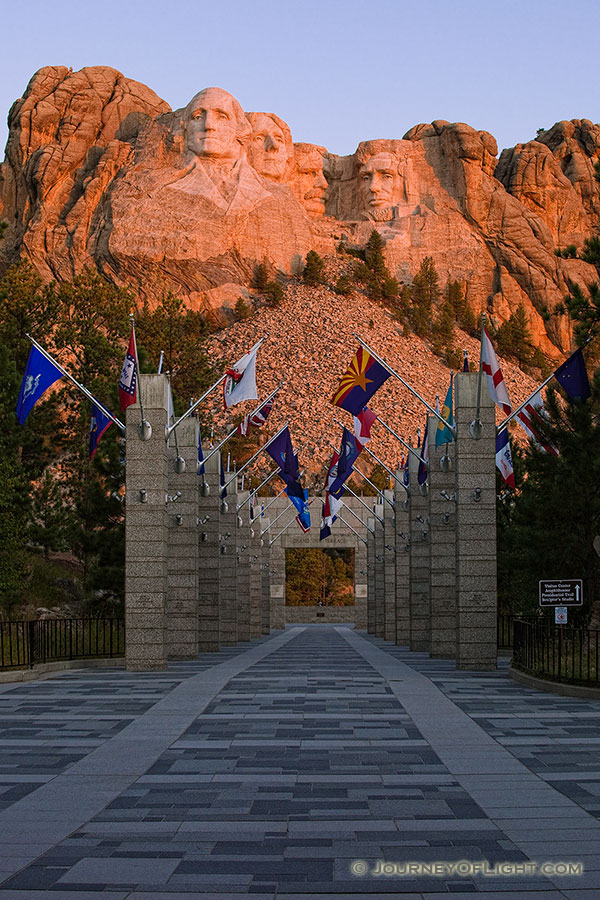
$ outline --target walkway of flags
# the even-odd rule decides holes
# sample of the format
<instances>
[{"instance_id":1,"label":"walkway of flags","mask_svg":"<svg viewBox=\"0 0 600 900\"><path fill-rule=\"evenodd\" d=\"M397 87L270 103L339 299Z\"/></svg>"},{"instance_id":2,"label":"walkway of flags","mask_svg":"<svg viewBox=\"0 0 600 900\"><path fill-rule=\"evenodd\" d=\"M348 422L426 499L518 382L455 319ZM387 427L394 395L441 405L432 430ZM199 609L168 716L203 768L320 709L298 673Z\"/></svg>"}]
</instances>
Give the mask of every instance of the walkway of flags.
<instances>
[{"instance_id":1,"label":"walkway of flags","mask_svg":"<svg viewBox=\"0 0 600 900\"><path fill-rule=\"evenodd\" d=\"M369 479L354 465L370 439L372 426L377 420L408 449L409 454L401 459L400 469L404 471L401 482L408 490L408 456L413 452L419 459L418 484L425 484L428 474L428 456L427 421L416 451L408 445L367 405L382 385L393 376L409 389L438 420L435 435L435 447L447 444L455 439L453 407L453 373L441 412L435 410L380 357L359 339L360 345L331 400L333 405L350 413L353 418L353 431L343 426L340 448L333 453L325 480L320 535L321 541L331 534L331 527L340 513L346 491L356 496L346 483L352 473L360 474L370 485ZM592 394L581 348L577 350L514 411L488 331L482 320L480 378L485 375L490 396L506 417L497 429L496 464L507 487L516 487L507 426L514 418L542 451L556 455L557 449L541 439L539 428L544 412L541 390L555 377L571 402L586 399ZM92 458L102 436L113 422L123 432L126 427L39 344L30 337L32 345L20 391L16 412L19 423L23 425L32 408L53 384L66 376L90 401L92 406L89 453ZM226 497L228 485L265 450L278 466L261 484L278 475L285 484L283 490L297 511L296 521L304 532L310 529L308 492L302 485L298 457L293 448L289 427L287 423L257 451L228 481L221 470L221 497ZM228 370L176 422L171 399L167 434L176 433L176 428L218 385L222 385L224 409L258 397L256 378L256 357L264 337ZM134 321L132 316L130 338L118 385L121 412L139 400L142 427L145 423L138 374L139 368ZM205 457L201 441L198 448L198 475L204 474L204 462L235 434L245 436L264 425L273 407L273 399L283 385L279 386L249 414ZM250 494L250 510L253 517L256 504L256 491ZM470 371L465 350L463 371ZM381 463L393 478L393 471ZM371 451L367 450L370 456L381 462Z\"/></svg>"}]
</instances>

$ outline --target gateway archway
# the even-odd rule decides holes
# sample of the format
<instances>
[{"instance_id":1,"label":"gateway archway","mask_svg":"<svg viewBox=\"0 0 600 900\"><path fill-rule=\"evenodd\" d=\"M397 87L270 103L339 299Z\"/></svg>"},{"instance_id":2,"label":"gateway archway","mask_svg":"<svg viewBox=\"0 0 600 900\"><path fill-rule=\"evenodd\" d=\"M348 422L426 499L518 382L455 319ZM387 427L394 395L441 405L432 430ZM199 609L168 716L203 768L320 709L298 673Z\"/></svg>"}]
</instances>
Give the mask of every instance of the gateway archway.
<instances>
[{"instance_id":1,"label":"gateway archway","mask_svg":"<svg viewBox=\"0 0 600 900\"><path fill-rule=\"evenodd\" d=\"M282 528L290 520L290 525L271 545L270 579L271 591L271 610L279 624L307 622L353 622L358 628L366 628L367 620L367 550L365 542L367 537L366 521L375 501L374 497L361 497L364 506L356 499L348 498L341 510L341 517L333 524L331 535L322 542L319 537L320 502L312 502L311 513L313 523L309 533L303 533L294 521L294 511L288 500L284 498L273 505L273 519L289 508L289 516L281 516ZM353 606L291 606L286 604L286 575L285 554L287 549L352 549L354 553L354 595L355 601ZM282 529L275 525L275 535Z\"/></svg>"}]
</instances>

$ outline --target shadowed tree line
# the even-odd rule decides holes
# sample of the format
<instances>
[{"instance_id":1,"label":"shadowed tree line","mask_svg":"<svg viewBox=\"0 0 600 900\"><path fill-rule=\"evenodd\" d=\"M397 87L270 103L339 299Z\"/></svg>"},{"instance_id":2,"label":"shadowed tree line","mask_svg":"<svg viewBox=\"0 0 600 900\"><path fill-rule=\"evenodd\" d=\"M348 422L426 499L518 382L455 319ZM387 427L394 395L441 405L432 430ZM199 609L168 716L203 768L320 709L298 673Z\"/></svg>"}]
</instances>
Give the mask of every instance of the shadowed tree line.
<instances>
[{"instance_id":1,"label":"shadowed tree line","mask_svg":"<svg viewBox=\"0 0 600 900\"><path fill-rule=\"evenodd\" d=\"M70 282L44 285L34 269L24 260L8 270L0 281L0 614L13 617L23 604L46 605L46 595L55 602L76 602L88 613L115 608L124 598L124 438L113 424L104 435L92 460L89 456L90 402L64 378L35 405L23 427L18 424L14 411L31 346L26 334L30 334L113 412L119 411L117 384L129 335L129 312L136 309L135 297L127 288L116 288L96 273L87 270ZM201 345L209 330L199 312L184 309L182 301L166 293L153 311L146 304L137 307L136 324L141 371L156 372L161 350L165 350L164 371L172 371L175 407L181 410L208 385L212 374ZM67 564L67 576L50 561L58 556ZM49 563L44 587L44 560ZM55 590L54 580L63 584L63 590Z\"/></svg>"},{"instance_id":2,"label":"shadowed tree line","mask_svg":"<svg viewBox=\"0 0 600 900\"><path fill-rule=\"evenodd\" d=\"M335 606L354 605L354 549L329 549L311 548L309 549L286 549L286 604L296 606L314 605Z\"/></svg>"}]
</instances>

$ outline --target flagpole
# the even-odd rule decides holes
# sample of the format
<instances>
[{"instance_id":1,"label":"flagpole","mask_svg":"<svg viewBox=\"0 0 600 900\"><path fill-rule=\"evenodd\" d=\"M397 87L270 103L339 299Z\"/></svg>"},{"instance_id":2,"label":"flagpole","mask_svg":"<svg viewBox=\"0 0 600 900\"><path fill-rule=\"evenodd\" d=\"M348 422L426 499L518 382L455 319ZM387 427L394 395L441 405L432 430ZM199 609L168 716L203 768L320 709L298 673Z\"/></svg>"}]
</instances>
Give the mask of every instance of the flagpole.
<instances>
[{"instance_id":1,"label":"flagpole","mask_svg":"<svg viewBox=\"0 0 600 900\"><path fill-rule=\"evenodd\" d=\"M276 500L283 494L284 494L287 488L287 483L281 490L278 494L269 501L261 512L261 517L265 513ZM300 478L304 474L305 470L304 469L300 471ZM281 472L280 468L276 471Z\"/></svg>"},{"instance_id":2,"label":"flagpole","mask_svg":"<svg viewBox=\"0 0 600 900\"><path fill-rule=\"evenodd\" d=\"M370 354L407 388L413 395L422 402L425 406L436 418L444 423L450 430L455 435L455 428L445 419L413 388L381 357L374 351L355 333L353 335L359 342L363 348L367 350Z\"/></svg>"},{"instance_id":3,"label":"flagpole","mask_svg":"<svg viewBox=\"0 0 600 900\"><path fill-rule=\"evenodd\" d=\"M362 444L362 449L367 451L367 453L375 459L397 482L402 484L406 488L402 481L365 445L367 444ZM411 448L382 420L377 416L375 421L378 421L408 449L416 455L420 462L422 461L421 457ZM343 428L345 427L342 422L334 418L334 422L338 425Z\"/></svg>"},{"instance_id":4,"label":"flagpole","mask_svg":"<svg viewBox=\"0 0 600 900\"><path fill-rule=\"evenodd\" d=\"M347 509L361 524L370 533L374 535L375 534L374 530L369 528L368 524L366 524L358 514L354 512L352 508L346 504L342 502L345 509ZM339 513L336 513L336 516L339 516Z\"/></svg>"},{"instance_id":5,"label":"flagpole","mask_svg":"<svg viewBox=\"0 0 600 900\"><path fill-rule=\"evenodd\" d=\"M213 455L217 453L224 444L236 434L238 430L237 424L228 435L215 447L211 451L205 458L205 461L209 460ZM285 384L285 382L281 382L276 389L255 408L249 415L249 417L254 415L272 398L278 393Z\"/></svg>"},{"instance_id":6,"label":"flagpole","mask_svg":"<svg viewBox=\"0 0 600 900\"><path fill-rule=\"evenodd\" d=\"M518 414L535 396L538 393L555 377L555 371L543 381L541 385L530 394L525 401L524 401L497 427L497 433L499 434ZM589 338L585 343L575 351L565 362L565 363L580 350L582 350L593 338Z\"/></svg>"},{"instance_id":7,"label":"flagpole","mask_svg":"<svg viewBox=\"0 0 600 900\"><path fill-rule=\"evenodd\" d=\"M394 503L385 496L385 492L380 491L372 481L360 470L356 469L355 463L352 470L356 472L382 497L382 499L386 502L394 509Z\"/></svg>"},{"instance_id":8,"label":"flagpole","mask_svg":"<svg viewBox=\"0 0 600 900\"><path fill-rule=\"evenodd\" d=\"M337 518L346 525L346 527L350 529L364 544L368 546L367 540L360 535L338 512ZM375 532L370 532L373 533Z\"/></svg>"},{"instance_id":9,"label":"flagpole","mask_svg":"<svg viewBox=\"0 0 600 900\"><path fill-rule=\"evenodd\" d=\"M263 486L269 482L274 476L280 472L279 466L269 474L258 486L258 487L251 491L249 493L248 497L243 500L237 507L237 512L249 501L251 497L257 494L258 490Z\"/></svg>"},{"instance_id":10,"label":"flagpole","mask_svg":"<svg viewBox=\"0 0 600 900\"><path fill-rule=\"evenodd\" d=\"M141 370L138 353L134 317L133 313L130 313L129 317L132 331L134 346L137 375L137 386L141 417L139 429L141 438L146 425L151 425L147 423L145 417L143 404L141 382Z\"/></svg>"},{"instance_id":11,"label":"flagpole","mask_svg":"<svg viewBox=\"0 0 600 900\"><path fill-rule=\"evenodd\" d=\"M422 460L421 456L407 443L385 422L377 415L377 421L393 436L411 453L421 462Z\"/></svg>"},{"instance_id":12,"label":"flagpole","mask_svg":"<svg viewBox=\"0 0 600 900\"><path fill-rule=\"evenodd\" d=\"M26 332L26 336L41 354L50 362L74 385L114 423L125 433L125 425L117 418L110 413L91 393L91 392L80 383L59 363L30 335Z\"/></svg>"},{"instance_id":13,"label":"flagpole","mask_svg":"<svg viewBox=\"0 0 600 900\"><path fill-rule=\"evenodd\" d=\"M293 518L293 519L289 521L286 525L269 543L269 547L284 533L291 524L296 521L296 517Z\"/></svg>"},{"instance_id":14,"label":"flagpole","mask_svg":"<svg viewBox=\"0 0 600 900\"><path fill-rule=\"evenodd\" d=\"M167 426L166 431L166 440L168 440L172 432L178 427L181 422L191 415L204 399L220 384L224 381L227 376L224 374L209 388L204 393L194 404L190 406L178 420L171 426Z\"/></svg>"},{"instance_id":15,"label":"flagpole","mask_svg":"<svg viewBox=\"0 0 600 900\"><path fill-rule=\"evenodd\" d=\"M276 517L272 522L270 522L268 527L262 531L261 530L261 535L269 531L274 524L281 519L284 514L289 511L289 507L286 506Z\"/></svg>"},{"instance_id":16,"label":"flagpole","mask_svg":"<svg viewBox=\"0 0 600 900\"><path fill-rule=\"evenodd\" d=\"M256 460L261 453L289 426L289 420L285 422L285 423L274 436L267 441L241 468L238 472L236 472L232 478L224 484L221 490L225 489L236 479L238 474Z\"/></svg>"},{"instance_id":17,"label":"flagpole","mask_svg":"<svg viewBox=\"0 0 600 900\"><path fill-rule=\"evenodd\" d=\"M370 515L376 517L381 524L385 523L383 518L382 518L376 513L363 501L361 497L354 492L347 484L344 484L344 490L348 491L353 497L359 501L364 508L368 511ZM333 499L338 499L337 497Z\"/></svg>"},{"instance_id":18,"label":"flagpole","mask_svg":"<svg viewBox=\"0 0 600 900\"><path fill-rule=\"evenodd\" d=\"M480 418L480 409L483 372L482 362L484 342L486 314L482 311L480 346L480 359L478 379L477 393L476 416L470 426L470 431L473 438L478 439L481 437L482 425Z\"/></svg>"}]
</instances>

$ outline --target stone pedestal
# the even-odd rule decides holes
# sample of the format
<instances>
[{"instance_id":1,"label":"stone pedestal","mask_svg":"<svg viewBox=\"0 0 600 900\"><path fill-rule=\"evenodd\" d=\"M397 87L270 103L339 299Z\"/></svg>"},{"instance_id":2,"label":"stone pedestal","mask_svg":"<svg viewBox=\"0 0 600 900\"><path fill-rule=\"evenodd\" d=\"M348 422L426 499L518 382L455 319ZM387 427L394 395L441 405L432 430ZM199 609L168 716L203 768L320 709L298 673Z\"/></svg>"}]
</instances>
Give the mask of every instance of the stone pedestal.
<instances>
[{"instance_id":1,"label":"stone pedestal","mask_svg":"<svg viewBox=\"0 0 600 900\"><path fill-rule=\"evenodd\" d=\"M198 576L199 570L198 547L198 481L197 466L199 426L197 418L189 417L177 427L177 444L179 455L185 462L185 472L177 473L175 469L175 459L177 452L174 434L170 439L170 456L168 476L168 495L171 499L167 504L168 526L168 657L174 659L194 659L198 652Z\"/></svg>"},{"instance_id":2,"label":"stone pedestal","mask_svg":"<svg viewBox=\"0 0 600 900\"><path fill-rule=\"evenodd\" d=\"M271 629L285 629L285 552L279 539L270 548L270 609ZM271 532L267 531L263 538L267 543L272 539ZM279 522L274 527L276 535Z\"/></svg>"},{"instance_id":3,"label":"stone pedestal","mask_svg":"<svg viewBox=\"0 0 600 900\"><path fill-rule=\"evenodd\" d=\"M386 490L384 494L386 499L381 506L384 518L383 539L384 573L384 639L395 642L396 630L396 555L395 532L395 511L388 501L393 501L394 494L392 490Z\"/></svg>"},{"instance_id":4,"label":"stone pedestal","mask_svg":"<svg viewBox=\"0 0 600 900\"><path fill-rule=\"evenodd\" d=\"M198 540L199 573L198 582L198 644L200 652L215 652L220 649L219 602L220 532L220 502L219 495L221 455L217 453L205 463L203 475L198 476L199 485ZM203 488L203 483L208 485L208 496Z\"/></svg>"},{"instance_id":5,"label":"stone pedestal","mask_svg":"<svg viewBox=\"0 0 600 900\"><path fill-rule=\"evenodd\" d=\"M167 668L167 551L168 515L165 500L168 489L168 454L165 439L165 428L167 420L167 378L163 375L140 375L138 389L143 398L145 417L153 427L150 440L144 441L139 439L140 408L137 403L126 409L126 435L127 441L126 486L125 616L126 630L126 668L131 671L153 671Z\"/></svg>"},{"instance_id":6,"label":"stone pedestal","mask_svg":"<svg viewBox=\"0 0 600 900\"><path fill-rule=\"evenodd\" d=\"M410 641L410 550L409 537L410 533L408 508L409 504L408 493L400 483L396 482L394 493L395 497L395 519L396 569L395 596L396 618L395 642L401 646L408 646ZM400 470L396 473L398 478L404 477Z\"/></svg>"},{"instance_id":7,"label":"stone pedestal","mask_svg":"<svg viewBox=\"0 0 600 900\"><path fill-rule=\"evenodd\" d=\"M451 442L436 449L435 442L438 420L429 416L429 496L431 552L430 573L431 613L431 634L430 655L435 658L454 659L456 652L456 623L457 619L456 596L456 444ZM443 456L448 456L450 468L446 471L441 470L441 461Z\"/></svg>"},{"instance_id":8,"label":"stone pedestal","mask_svg":"<svg viewBox=\"0 0 600 900\"><path fill-rule=\"evenodd\" d=\"M238 640L237 583L237 519L235 485L235 480L228 489L228 495L225 499L227 510L225 511L221 500L220 526L219 581L219 616L220 642L222 646L231 646L236 644ZM225 475L225 480L232 476Z\"/></svg>"},{"instance_id":9,"label":"stone pedestal","mask_svg":"<svg viewBox=\"0 0 600 900\"><path fill-rule=\"evenodd\" d=\"M496 493L495 470L495 408L484 381L481 392L480 418L483 426L481 438L475 441L470 435L470 424L476 416L478 374L463 373L455 377L456 398L457 446L456 482L458 499L457 512L457 600L458 617L457 667L461 669L496 669L497 652Z\"/></svg>"},{"instance_id":10,"label":"stone pedestal","mask_svg":"<svg viewBox=\"0 0 600 900\"><path fill-rule=\"evenodd\" d=\"M428 529L428 497L423 494L423 488L418 485L418 460L413 453L409 453L410 503L410 649L414 651L430 651L430 626L431 618L430 595L430 547Z\"/></svg>"}]
</instances>

